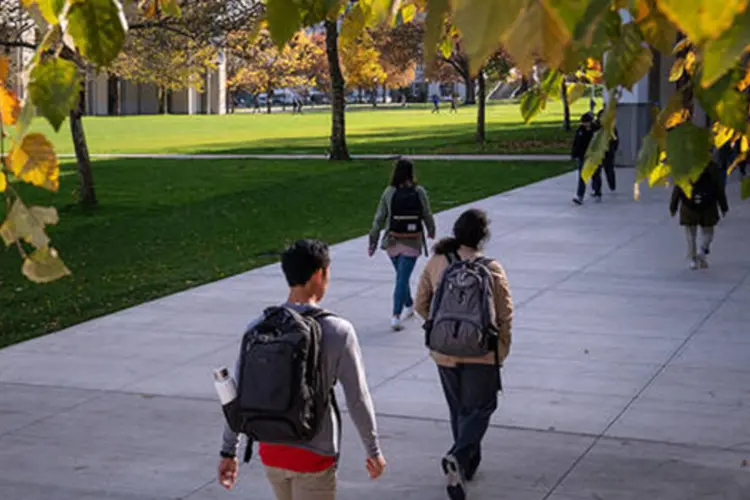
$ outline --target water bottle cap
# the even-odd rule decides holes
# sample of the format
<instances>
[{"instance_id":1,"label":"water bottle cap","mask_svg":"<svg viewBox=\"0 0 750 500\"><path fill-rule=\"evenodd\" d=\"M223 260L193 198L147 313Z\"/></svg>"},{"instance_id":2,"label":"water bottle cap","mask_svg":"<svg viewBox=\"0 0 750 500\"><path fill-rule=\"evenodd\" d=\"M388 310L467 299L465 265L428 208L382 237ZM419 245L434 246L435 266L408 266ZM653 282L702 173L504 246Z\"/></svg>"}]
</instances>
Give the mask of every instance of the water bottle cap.
<instances>
[{"instance_id":1,"label":"water bottle cap","mask_svg":"<svg viewBox=\"0 0 750 500\"><path fill-rule=\"evenodd\" d=\"M225 380L229 378L229 372L227 367L220 367L222 368L215 369L214 372L214 376L215 380L220 381L221 381Z\"/></svg>"}]
</instances>

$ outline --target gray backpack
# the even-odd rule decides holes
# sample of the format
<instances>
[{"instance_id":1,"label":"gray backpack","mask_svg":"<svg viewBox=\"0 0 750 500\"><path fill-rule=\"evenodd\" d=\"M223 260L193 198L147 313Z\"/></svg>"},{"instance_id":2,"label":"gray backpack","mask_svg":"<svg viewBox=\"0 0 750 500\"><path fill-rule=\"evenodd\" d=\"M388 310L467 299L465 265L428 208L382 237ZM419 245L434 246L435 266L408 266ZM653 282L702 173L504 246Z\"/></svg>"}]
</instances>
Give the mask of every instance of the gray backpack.
<instances>
[{"instance_id":1,"label":"gray backpack","mask_svg":"<svg viewBox=\"0 0 750 500\"><path fill-rule=\"evenodd\" d=\"M480 357L492 352L498 353L498 333L492 283L493 279L487 265L493 260L484 258L462 261L458 255L448 255L449 266L444 272L432 302L430 316L425 325L427 347L436 352L446 355L464 357Z\"/></svg>"}]
</instances>

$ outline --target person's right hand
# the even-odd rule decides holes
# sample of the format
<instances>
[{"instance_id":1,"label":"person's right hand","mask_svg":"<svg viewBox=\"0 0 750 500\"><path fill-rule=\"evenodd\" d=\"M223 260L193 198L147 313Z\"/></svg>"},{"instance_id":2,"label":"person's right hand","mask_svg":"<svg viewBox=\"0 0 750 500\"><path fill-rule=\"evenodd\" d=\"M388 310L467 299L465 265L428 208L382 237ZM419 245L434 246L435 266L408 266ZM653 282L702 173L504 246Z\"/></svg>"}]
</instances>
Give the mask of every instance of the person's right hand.
<instances>
[{"instance_id":1,"label":"person's right hand","mask_svg":"<svg viewBox=\"0 0 750 500\"><path fill-rule=\"evenodd\" d=\"M218 471L218 480L221 486L222 486L228 490L231 490L236 482L238 467L238 462L237 458L222 458L219 464Z\"/></svg>"},{"instance_id":2,"label":"person's right hand","mask_svg":"<svg viewBox=\"0 0 750 500\"><path fill-rule=\"evenodd\" d=\"M368 458L366 462L366 467L371 479L374 480L379 478L383 473L385 469L386 465L386 460L381 454L376 457L372 458Z\"/></svg>"}]
</instances>

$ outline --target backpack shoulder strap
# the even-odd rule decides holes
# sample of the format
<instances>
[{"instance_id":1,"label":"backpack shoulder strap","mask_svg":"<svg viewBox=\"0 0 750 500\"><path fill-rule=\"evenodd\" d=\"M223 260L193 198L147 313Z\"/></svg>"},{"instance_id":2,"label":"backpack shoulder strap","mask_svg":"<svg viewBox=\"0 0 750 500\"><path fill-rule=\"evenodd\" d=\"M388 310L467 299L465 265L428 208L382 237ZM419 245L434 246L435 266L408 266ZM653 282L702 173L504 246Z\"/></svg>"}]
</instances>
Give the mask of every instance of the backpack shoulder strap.
<instances>
[{"instance_id":1,"label":"backpack shoulder strap","mask_svg":"<svg viewBox=\"0 0 750 500\"><path fill-rule=\"evenodd\" d=\"M458 252L450 252L445 255L448 261L449 265L452 265L462 260Z\"/></svg>"}]
</instances>

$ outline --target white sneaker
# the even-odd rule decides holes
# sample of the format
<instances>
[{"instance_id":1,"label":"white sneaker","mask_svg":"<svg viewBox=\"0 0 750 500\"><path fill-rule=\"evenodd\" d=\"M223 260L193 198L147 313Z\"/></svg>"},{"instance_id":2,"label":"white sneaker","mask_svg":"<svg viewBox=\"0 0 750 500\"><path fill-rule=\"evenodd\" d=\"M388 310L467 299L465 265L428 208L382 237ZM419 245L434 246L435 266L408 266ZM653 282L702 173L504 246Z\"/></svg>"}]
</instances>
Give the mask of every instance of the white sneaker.
<instances>
[{"instance_id":1,"label":"white sneaker","mask_svg":"<svg viewBox=\"0 0 750 500\"><path fill-rule=\"evenodd\" d=\"M705 255L706 254L702 254L697 257L697 262L699 270L700 269L707 269L709 266L707 259Z\"/></svg>"},{"instance_id":2,"label":"white sneaker","mask_svg":"<svg viewBox=\"0 0 750 500\"><path fill-rule=\"evenodd\" d=\"M399 318L393 317L391 320L391 329L394 331L400 331L404 328Z\"/></svg>"},{"instance_id":3,"label":"white sneaker","mask_svg":"<svg viewBox=\"0 0 750 500\"><path fill-rule=\"evenodd\" d=\"M699 265L697 259L691 259L688 266L690 270L694 270L698 269Z\"/></svg>"},{"instance_id":4,"label":"white sneaker","mask_svg":"<svg viewBox=\"0 0 750 500\"><path fill-rule=\"evenodd\" d=\"M413 305L412 307L408 307L404 309L402 316L402 319L409 319L415 316L415 311Z\"/></svg>"}]
</instances>

